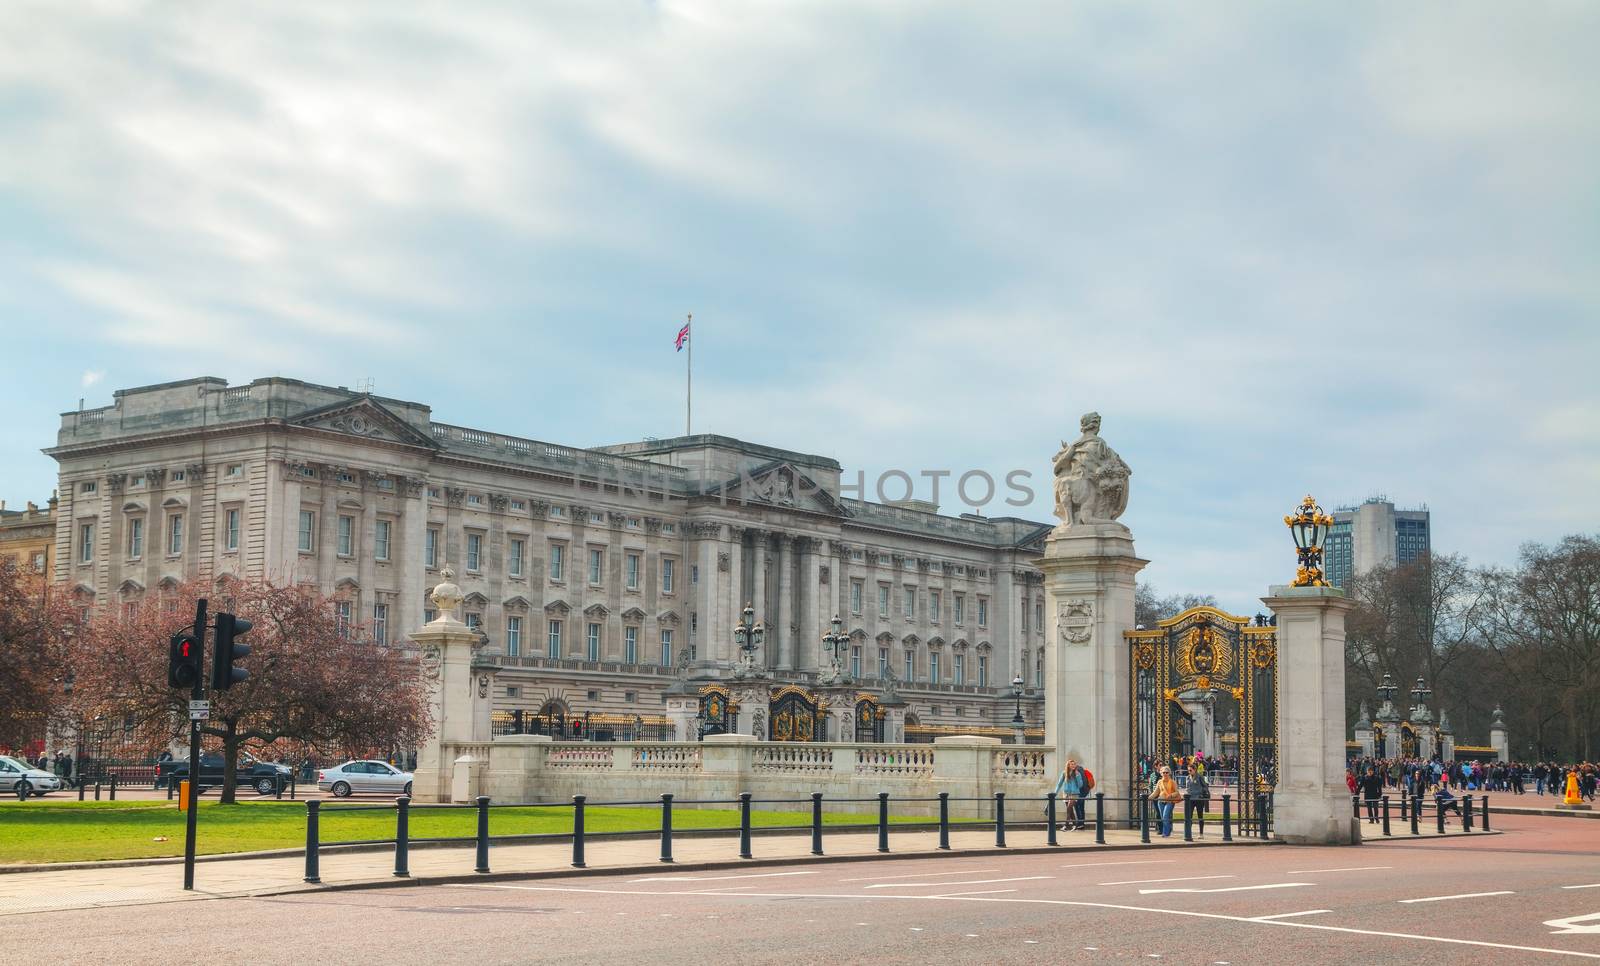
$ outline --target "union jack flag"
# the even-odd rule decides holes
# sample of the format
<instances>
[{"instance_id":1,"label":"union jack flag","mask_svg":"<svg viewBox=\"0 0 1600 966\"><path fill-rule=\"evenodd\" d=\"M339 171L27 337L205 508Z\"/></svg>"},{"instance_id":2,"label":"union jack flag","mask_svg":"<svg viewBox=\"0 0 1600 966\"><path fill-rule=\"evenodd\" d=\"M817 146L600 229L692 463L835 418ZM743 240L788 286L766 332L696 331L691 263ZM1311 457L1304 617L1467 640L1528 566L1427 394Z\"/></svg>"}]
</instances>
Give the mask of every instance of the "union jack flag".
<instances>
[{"instance_id":1,"label":"union jack flag","mask_svg":"<svg viewBox=\"0 0 1600 966\"><path fill-rule=\"evenodd\" d=\"M687 322L680 330L677 335L675 341L676 350L681 352L690 335L690 326Z\"/></svg>"}]
</instances>

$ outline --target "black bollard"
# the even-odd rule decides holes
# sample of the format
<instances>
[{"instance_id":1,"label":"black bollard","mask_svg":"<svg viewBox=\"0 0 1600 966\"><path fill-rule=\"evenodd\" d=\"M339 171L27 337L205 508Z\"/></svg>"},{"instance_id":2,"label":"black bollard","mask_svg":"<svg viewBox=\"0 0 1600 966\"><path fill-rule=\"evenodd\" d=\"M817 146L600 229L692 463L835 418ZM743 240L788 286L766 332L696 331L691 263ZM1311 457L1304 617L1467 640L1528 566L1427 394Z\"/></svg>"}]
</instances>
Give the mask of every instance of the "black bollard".
<instances>
[{"instance_id":1,"label":"black bollard","mask_svg":"<svg viewBox=\"0 0 1600 966\"><path fill-rule=\"evenodd\" d=\"M319 859L319 814L320 802L316 800L307 801L305 864L304 882L315 884L320 884Z\"/></svg>"},{"instance_id":2,"label":"black bollard","mask_svg":"<svg viewBox=\"0 0 1600 966\"><path fill-rule=\"evenodd\" d=\"M1471 794L1466 794L1463 799L1462 815L1463 823L1463 832L1470 833L1473 829L1473 820L1474 814L1472 796Z\"/></svg>"},{"instance_id":3,"label":"black bollard","mask_svg":"<svg viewBox=\"0 0 1600 966\"><path fill-rule=\"evenodd\" d=\"M94 801L101 801L101 790L102 786L101 782L97 779L94 788Z\"/></svg>"},{"instance_id":4,"label":"black bollard","mask_svg":"<svg viewBox=\"0 0 1600 966\"><path fill-rule=\"evenodd\" d=\"M1149 802L1147 797L1140 795L1140 818L1141 843L1146 844L1150 843L1148 806Z\"/></svg>"},{"instance_id":5,"label":"black bollard","mask_svg":"<svg viewBox=\"0 0 1600 966\"><path fill-rule=\"evenodd\" d=\"M1257 793L1256 800L1259 838L1266 841L1269 836L1267 809L1268 796L1263 793Z\"/></svg>"},{"instance_id":6,"label":"black bollard","mask_svg":"<svg viewBox=\"0 0 1600 966\"><path fill-rule=\"evenodd\" d=\"M1096 844L1105 844L1104 829L1104 813L1103 809L1104 801L1104 797L1103 793L1095 793L1095 840Z\"/></svg>"},{"instance_id":7,"label":"black bollard","mask_svg":"<svg viewBox=\"0 0 1600 966\"><path fill-rule=\"evenodd\" d=\"M486 873L490 872L489 863L489 811L490 797L479 795L476 799L477 813L476 858L475 873Z\"/></svg>"},{"instance_id":8,"label":"black bollard","mask_svg":"<svg viewBox=\"0 0 1600 966\"><path fill-rule=\"evenodd\" d=\"M16 785L17 796L19 801L26 802L31 792L31 784L25 777Z\"/></svg>"},{"instance_id":9,"label":"black bollard","mask_svg":"<svg viewBox=\"0 0 1600 966\"><path fill-rule=\"evenodd\" d=\"M889 820L889 793L880 791L878 798L878 839L877 852L886 853L890 851L888 842Z\"/></svg>"},{"instance_id":10,"label":"black bollard","mask_svg":"<svg viewBox=\"0 0 1600 966\"><path fill-rule=\"evenodd\" d=\"M674 796L669 793L663 793L661 797L662 808L661 827L660 861L664 863L673 863L673 846L672 837L673 833L672 804Z\"/></svg>"},{"instance_id":11,"label":"black bollard","mask_svg":"<svg viewBox=\"0 0 1600 966\"><path fill-rule=\"evenodd\" d=\"M740 833L739 838L740 858L745 859L753 858L751 843L751 793L746 792L740 794Z\"/></svg>"},{"instance_id":12,"label":"black bollard","mask_svg":"<svg viewBox=\"0 0 1600 966\"><path fill-rule=\"evenodd\" d=\"M1351 797L1353 818L1359 819L1361 818L1360 809L1360 801L1359 796L1353 795Z\"/></svg>"},{"instance_id":13,"label":"black bollard","mask_svg":"<svg viewBox=\"0 0 1600 966\"><path fill-rule=\"evenodd\" d=\"M1419 826L1421 807L1421 800L1420 795L1413 797L1410 813L1411 835L1420 835Z\"/></svg>"},{"instance_id":14,"label":"black bollard","mask_svg":"<svg viewBox=\"0 0 1600 966\"><path fill-rule=\"evenodd\" d=\"M997 848L1006 848L1005 831L1005 813L1004 809L1005 793L997 792L994 797L995 801L995 844Z\"/></svg>"},{"instance_id":15,"label":"black bollard","mask_svg":"<svg viewBox=\"0 0 1600 966\"><path fill-rule=\"evenodd\" d=\"M109 780L109 801L116 801L116 796L118 784L118 775L112 774Z\"/></svg>"},{"instance_id":16,"label":"black bollard","mask_svg":"<svg viewBox=\"0 0 1600 966\"><path fill-rule=\"evenodd\" d=\"M78 801L85 801L86 786L80 776L77 787L78 797ZM169 800L171 797L171 788L174 783L169 778Z\"/></svg>"},{"instance_id":17,"label":"black bollard","mask_svg":"<svg viewBox=\"0 0 1600 966\"><path fill-rule=\"evenodd\" d=\"M585 829L584 820L586 796L576 794L573 798L573 821L572 866L576 868L586 868L585 855Z\"/></svg>"},{"instance_id":18,"label":"black bollard","mask_svg":"<svg viewBox=\"0 0 1600 966\"><path fill-rule=\"evenodd\" d=\"M1408 795L1402 793L1400 796L1400 818L1403 823L1408 819Z\"/></svg>"},{"instance_id":19,"label":"black bollard","mask_svg":"<svg viewBox=\"0 0 1600 966\"><path fill-rule=\"evenodd\" d=\"M1231 796L1225 794L1222 797L1222 838L1224 842L1232 842Z\"/></svg>"},{"instance_id":20,"label":"black bollard","mask_svg":"<svg viewBox=\"0 0 1600 966\"><path fill-rule=\"evenodd\" d=\"M822 811L823 794L815 791L812 795L812 843L811 854L820 856L824 854L822 842L822 828L823 824Z\"/></svg>"},{"instance_id":21,"label":"black bollard","mask_svg":"<svg viewBox=\"0 0 1600 966\"><path fill-rule=\"evenodd\" d=\"M395 865L393 875L397 877L409 877L408 859L409 855L409 811L410 797L401 796L396 798Z\"/></svg>"},{"instance_id":22,"label":"black bollard","mask_svg":"<svg viewBox=\"0 0 1600 966\"><path fill-rule=\"evenodd\" d=\"M1482 830L1486 832L1490 831L1489 807L1488 798L1486 794L1481 797L1481 820Z\"/></svg>"},{"instance_id":23,"label":"black bollard","mask_svg":"<svg viewBox=\"0 0 1600 966\"><path fill-rule=\"evenodd\" d=\"M1391 836L1390 804L1390 800L1388 796L1382 797L1382 834L1386 837Z\"/></svg>"},{"instance_id":24,"label":"black bollard","mask_svg":"<svg viewBox=\"0 0 1600 966\"><path fill-rule=\"evenodd\" d=\"M949 792L939 792L939 843L937 848L941 850L950 850L949 830Z\"/></svg>"},{"instance_id":25,"label":"black bollard","mask_svg":"<svg viewBox=\"0 0 1600 966\"><path fill-rule=\"evenodd\" d=\"M1443 803L1436 800L1435 806L1437 823L1437 833L1441 835L1445 834L1445 809Z\"/></svg>"},{"instance_id":26,"label":"black bollard","mask_svg":"<svg viewBox=\"0 0 1600 966\"><path fill-rule=\"evenodd\" d=\"M1047 846L1058 846L1056 821L1057 817L1055 791L1047 793L1046 804L1047 838ZM1069 802L1069 809L1072 807Z\"/></svg>"},{"instance_id":27,"label":"black bollard","mask_svg":"<svg viewBox=\"0 0 1600 966\"><path fill-rule=\"evenodd\" d=\"M1193 802L1185 797L1184 802L1185 807L1184 814L1184 830L1183 835L1184 841L1189 842L1194 841L1192 831L1192 824Z\"/></svg>"},{"instance_id":28,"label":"black bollard","mask_svg":"<svg viewBox=\"0 0 1600 966\"><path fill-rule=\"evenodd\" d=\"M173 798L174 790L174 783L169 781L166 786L166 797L170 802ZM80 786L80 801L82 797L82 790Z\"/></svg>"}]
</instances>

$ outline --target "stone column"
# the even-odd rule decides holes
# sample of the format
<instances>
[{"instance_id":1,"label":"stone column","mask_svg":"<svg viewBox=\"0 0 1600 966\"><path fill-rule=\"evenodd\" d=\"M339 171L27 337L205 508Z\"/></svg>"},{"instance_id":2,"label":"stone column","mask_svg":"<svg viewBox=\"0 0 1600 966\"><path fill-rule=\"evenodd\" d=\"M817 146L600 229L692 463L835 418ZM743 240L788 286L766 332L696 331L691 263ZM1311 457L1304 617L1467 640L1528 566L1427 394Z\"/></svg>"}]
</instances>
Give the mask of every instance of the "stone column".
<instances>
[{"instance_id":1,"label":"stone column","mask_svg":"<svg viewBox=\"0 0 1600 966\"><path fill-rule=\"evenodd\" d=\"M768 533L761 530L752 529L752 590L750 602L755 610L755 619L771 625L766 598L766 560ZM768 663L766 653L759 656L763 663ZM771 646L770 638L767 646Z\"/></svg>"},{"instance_id":2,"label":"stone column","mask_svg":"<svg viewBox=\"0 0 1600 966\"><path fill-rule=\"evenodd\" d=\"M796 622L795 600L792 574L793 568L793 548L794 538L789 533L780 533L778 537L779 553L778 591L774 614L774 621L777 634L777 668L788 670L795 668L794 653L794 632L791 628Z\"/></svg>"},{"instance_id":3,"label":"stone column","mask_svg":"<svg viewBox=\"0 0 1600 966\"><path fill-rule=\"evenodd\" d=\"M818 540L811 538L802 542L801 569L803 577L797 598L799 613L799 630L792 653L793 661L792 667L803 670L816 670L819 664L820 621L825 620L818 611L824 598Z\"/></svg>"},{"instance_id":4,"label":"stone column","mask_svg":"<svg viewBox=\"0 0 1600 966\"><path fill-rule=\"evenodd\" d=\"M1495 750L1497 759L1502 762L1509 762L1509 751L1508 732L1503 719L1503 713L1500 708L1496 706L1489 731L1489 744Z\"/></svg>"},{"instance_id":5,"label":"stone column","mask_svg":"<svg viewBox=\"0 0 1600 966\"><path fill-rule=\"evenodd\" d=\"M461 600L459 588L453 583L453 572L447 567L442 574L443 581L433 592L433 602L438 611L437 619L410 635L421 653L421 671L435 730L421 745L413 784L414 798L420 802L451 802L457 752L461 746L490 740L487 700L478 700L479 687L475 677L473 648L479 638L459 620L456 612ZM480 778L488 765L486 756L479 769Z\"/></svg>"},{"instance_id":6,"label":"stone column","mask_svg":"<svg viewBox=\"0 0 1600 966\"><path fill-rule=\"evenodd\" d=\"M1277 617L1277 706L1279 721L1277 752L1278 778L1274 801L1274 837L1296 844L1359 844L1361 830L1351 814L1348 790L1344 783L1345 615L1354 605L1341 591L1332 588L1275 586L1263 601Z\"/></svg>"},{"instance_id":7,"label":"stone column","mask_svg":"<svg viewBox=\"0 0 1600 966\"><path fill-rule=\"evenodd\" d=\"M1052 748L1046 773L1057 774L1067 754L1089 767L1108 800L1129 795L1131 749L1128 723L1131 712L1129 668L1124 632L1134 628L1135 575L1149 562L1136 556L1130 531L1118 524L1080 524L1069 529L1058 528L1047 540L1045 556L1036 562L1045 575L1047 611L1054 622L1046 647L1045 741ZM1015 663L1015 652L1001 667ZM1008 642L1013 653L1020 648Z\"/></svg>"},{"instance_id":8,"label":"stone column","mask_svg":"<svg viewBox=\"0 0 1600 966\"><path fill-rule=\"evenodd\" d=\"M757 740L765 740L768 732L768 716L771 694L770 682L764 679L752 678L738 682L730 688L730 695L739 704L735 727L736 733Z\"/></svg>"}]
</instances>

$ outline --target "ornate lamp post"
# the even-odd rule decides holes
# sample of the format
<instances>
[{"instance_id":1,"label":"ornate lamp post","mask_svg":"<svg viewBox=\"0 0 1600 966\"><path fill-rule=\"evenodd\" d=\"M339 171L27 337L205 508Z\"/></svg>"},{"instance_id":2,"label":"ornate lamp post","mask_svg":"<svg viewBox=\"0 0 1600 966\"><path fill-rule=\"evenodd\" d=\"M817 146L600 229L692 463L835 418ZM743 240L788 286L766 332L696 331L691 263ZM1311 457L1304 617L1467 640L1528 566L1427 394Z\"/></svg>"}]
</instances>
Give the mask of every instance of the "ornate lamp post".
<instances>
[{"instance_id":1,"label":"ornate lamp post","mask_svg":"<svg viewBox=\"0 0 1600 966\"><path fill-rule=\"evenodd\" d=\"M754 654L764 643L765 629L764 622L755 621L754 607L748 602L742 613L743 621L734 628L734 640L740 652L740 665L735 671L735 677L751 677L757 673Z\"/></svg>"},{"instance_id":2,"label":"ornate lamp post","mask_svg":"<svg viewBox=\"0 0 1600 966\"><path fill-rule=\"evenodd\" d=\"M1321 568L1324 542L1329 529L1333 523L1332 517L1325 514L1312 496L1307 495L1294 514L1284 518L1284 522L1290 529L1298 554L1297 573L1291 587L1328 587Z\"/></svg>"},{"instance_id":3,"label":"ornate lamp post","mask_svg":"<svg viewBox=\"0 0 1600 966\"><path fill-rule=\"evenodd\" d=\"M1383 705L1387 705L1391 703L1397 688L1390 673L1386 672L1383 677L1377 689L1377 693Z\"/></svg>"},{"instance_id":4,"label":"ornate lamp post","mask_svg":"<svg viewBox=\"0 0 1600 966\"><path fill-rule=\"evenodd\" d=\"M823 683L846 683L851 678L845 669L845 658L851 645L851 638L843 629L842 620L836 615L831 619L831 631L823 635L821 640L824 650L830 654L831 662L829 671Z\"/></svg>"},{"instance_id":5,"label":"ornate lamp post","mask_svg":"<svg viewBox=\"0 0 1600 966\"><path fill-rule=\"evenodd\" d=\"M1011 682L1011 692L1015 701L1015 712L1011 723L1016 732L1016 744L1024 744L1024 732L1025 722L1021 710L1020 701L1024 691L1024 680L1019 671Z\"/></svg>"},{"instance_id":6,"label":"ornate lamp post","mask_svg":"<svg viewBox=\"0 0 1600 966\"><path fill-rule=\"evenodd\" d=\"M1425 709L1427 701L1431 698L1432 690L1426 686L1423 677L1419 675L1413 688L1410 693L1413 703L1413 709Z\"/></svg>"}]
</instances>

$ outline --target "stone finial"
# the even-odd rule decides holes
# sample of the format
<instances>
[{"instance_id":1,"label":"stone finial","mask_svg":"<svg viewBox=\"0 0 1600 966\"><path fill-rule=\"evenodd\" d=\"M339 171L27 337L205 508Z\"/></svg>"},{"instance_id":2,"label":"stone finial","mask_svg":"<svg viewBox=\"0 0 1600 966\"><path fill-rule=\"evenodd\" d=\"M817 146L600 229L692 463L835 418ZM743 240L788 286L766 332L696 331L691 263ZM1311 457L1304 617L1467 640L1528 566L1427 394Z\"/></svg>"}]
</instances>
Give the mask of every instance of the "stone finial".
<instances>
[{"instance_id":1,"label":"stone finial","mask_svg":"<svg viewBox=\"0 0 1600 966\"><path fill-rule=\"evenodd\" d=\"M1493 710L1492 714L1491 729L1497 729L1504 730L1506 726L1504 720L1504 713L1502 708L1497 705Z\"/></svg>"},{"instance_id":2,"label":"stone finial","mask_svg":"<svg viewBox=\"0 0 1600 966\"><path fill-rule=\"evenodd\" d=\"M455 612L464 599L459 586L454 583L455 571L447 564L441 571L442 582L431 591L430 597L437 611L435 622L453 621Z\"/></svg>"},{"instance_id":3,"label":"stone finial","mask_svg":"<svg viewBox=\"0 0 1600 966\"><path fill-rule=\"evenodd\" d=\"M1358 717L1355 724L1356 729L1371 729L1371 720L1366 702L1362 701L1359 707Z\"/></svg>"}]
</instances>

